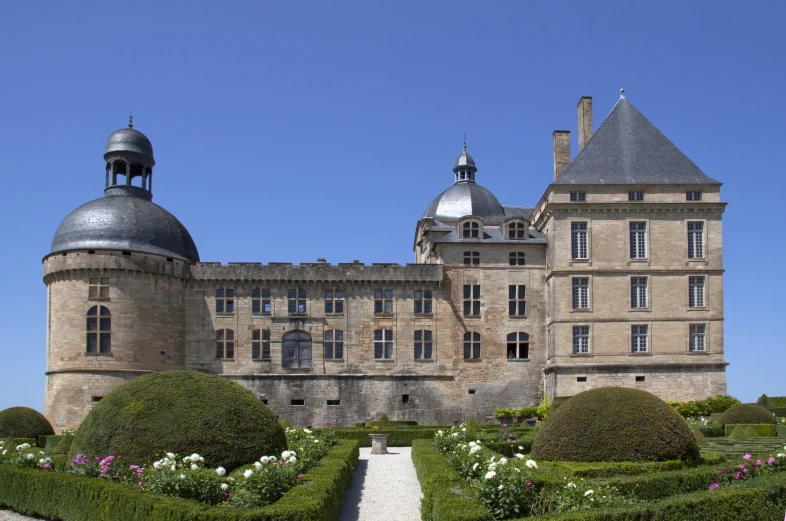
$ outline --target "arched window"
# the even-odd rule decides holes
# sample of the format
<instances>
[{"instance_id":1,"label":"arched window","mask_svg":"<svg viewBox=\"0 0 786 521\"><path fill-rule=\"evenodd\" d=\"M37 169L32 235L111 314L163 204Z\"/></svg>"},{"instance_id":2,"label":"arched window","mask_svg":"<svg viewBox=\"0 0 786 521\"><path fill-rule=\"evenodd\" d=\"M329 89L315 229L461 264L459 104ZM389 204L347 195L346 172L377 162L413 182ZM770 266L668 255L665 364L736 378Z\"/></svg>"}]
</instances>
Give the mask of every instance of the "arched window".
<instances>
[{"instance_id":1,"label":"arched window","mask_svg":"<svg viewBox=\"0 0 786 521\"><path fill-rule=\"evenodd\" d=\"M301 331L293 331L283 336L282 343L282 366L288 368L312 368L312 341L311 337L308 333Z\"/></svg>"},{"instance_id":2,"label":"arched window","mask_svg":"<svg viewBox=\"0 0 786 521\"><path fill-rule=\"evenodd\" d=\"M101 306L93 306L88 310L86 320L86 352L105 354L111 353L111 314L108 308Z\"/></svg>"},{"instance_id":3,"label":"arched window","mask_svg":"<svg viewBox=\"0 0 786 521\"><path fill-rule=\"evenodd\" d=\"M529 359L529 334L522 332L514 333L507 334L507 359Z\"/></svg>"},{"instance_id":4,"label":"arched window","mask_svg":"<svg viewBox=\"0 0 786 521\"><path fill-rule=\"evenodd\" d=\"M475 332L468 332L464 334L464 359L480 359L481 357L480 345L481 338L480 334Z\"/></svg>"},{"instance_id":5,"label":"arched window","mask_svg":"<svg viewBox=\"0 0 786 521\"><path fill-rule=\"evenodd\" d=\"M234 331L231 329L220 329L216 331L216 359L234 359Z\"/></svg>"}]
</instances>

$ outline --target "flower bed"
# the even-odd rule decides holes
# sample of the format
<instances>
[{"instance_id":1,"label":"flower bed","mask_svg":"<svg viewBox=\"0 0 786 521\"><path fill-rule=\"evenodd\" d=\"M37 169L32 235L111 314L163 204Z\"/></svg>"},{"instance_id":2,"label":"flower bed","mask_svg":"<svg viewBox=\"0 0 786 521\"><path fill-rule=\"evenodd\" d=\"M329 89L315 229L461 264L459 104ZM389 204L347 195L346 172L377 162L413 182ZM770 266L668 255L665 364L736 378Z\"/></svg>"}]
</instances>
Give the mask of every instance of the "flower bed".
<instances>
[{"instance_id":1,"label":"flower bed","mask_svg":"<svg viewBox=\"0 0 786 521\"><path fill-rule=\"evenodd\" d=\"M168 455L157 462L158 467L151 470L131 466L123 472L112 456L93 462L80 458L71 463L77 473L67 473L23 467L43 467L46 462L27 458L24 447L8 464L0 465L0 504L22 512L60 518L67 521L95 519L120 520L162 520L173 521L199 519L232 520L335 520L343 492L351 481L353 469L358 459L357 443L341 440L325 451L325 455L312 463L309 471L294 475L293 487L288 488L284 478L293 472L304 470L297 459L281 465L279 457L245 470L242 476L233 477L221 469L200 469L200 456L194 455L181 459ZM309 449L301 448L302 460L308 460ZM274 479L261 478L266 474L274 474ZM290 452L287 459L297 457Z\"/></svg>"}]
</instances>

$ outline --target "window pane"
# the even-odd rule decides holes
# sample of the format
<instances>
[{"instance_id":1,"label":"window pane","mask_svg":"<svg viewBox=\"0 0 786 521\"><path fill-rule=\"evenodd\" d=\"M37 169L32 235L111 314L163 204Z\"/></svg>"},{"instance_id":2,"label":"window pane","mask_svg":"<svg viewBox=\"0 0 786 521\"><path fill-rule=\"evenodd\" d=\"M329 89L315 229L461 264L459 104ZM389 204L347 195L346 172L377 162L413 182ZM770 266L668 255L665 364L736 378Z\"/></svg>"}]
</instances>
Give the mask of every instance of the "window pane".
<instances>
[{"instance_id":1,"label":"window pane","mask_svg":"<svg viewBox=\"0 0 786 521\"><path fill-rule=\"evenodd\" d=\"M374 312L377 313L382 313L382 309L383 309L381 300L377 300L374 304Z\"/></svg>"},{"instance_id":2,"label":"window pane","mask_svg":"<svg viewBox=\"0 0 786 521\"><path fill-rule=\"evenodd\" d=\"M252 298L260 298L260 290L258 289L252 289L252 290L251 294Z\"/></svg>"},{"instance_id":3,"label":"window pane","mask_svg":"<svg viewBox=\"0 0 786 521\"><path fill-rule=\"evenodd\" d=\"M471 343L469 342L465 342L464 345L464 358L467 359L471 358Z\"/></svg>"},{"instance_id":4,"label":"window pane","mask_svg":"<svg viewBox=\"0 0 786 521\"><path fill-rule=\"evenodd\" d=\"M417 313L421 313L423 312L422 305L422 301L418 300L417 299L414 303L414 312Z\"/></svg>"},{"instance_id":5,"label":"window pane","mask_svg":"<svg viewBox=\"0 0 786 521\"><path fill-rule=\"evenodd\" d=\"M431 300L426 300L424 303L424 313L432 313L432 304Z\"/></svg>"},{"instance_id":6,"label":"window pane","mask_svg":"<svg viewBox=\"0 0 786 521\"><path fill-rule=\"evenodd\" d=\"M93 353L97 352L97 335L94 333L87 333L87 342L86 351L89 353Z\"/></svg>"},{"instance_id":7,"label":"window pane","mask_svg":"<svg viewBox=\"0 0 786 521\"><path fill-rule=\"evenodd\" d=\"M526 286L522 285L518 286L518 298L520 299L524 299L526 295Z\"/></svg>"},{"instance_id":8,"label":"window pane","mask_svg":"<svg viewBox=\"0 0 786 521\"><path fill-rule=\"evenodd\" d=\"M252 313L259 313L260 311L260 301L258 300L252 300Z\"/></svg>"},{"instance_id":9,"label":"window pane","mask_svg":"<svg viewBox=\"0 0 786 521\"><path fill-rule=\"evenodd\" d=\"M97 329L97 323L98 319L96 318L87 318L87 330L89 331L93 331Z\"/></svg>"},{"instance_id":10,"label":"window pane","mask_svg":"<svg viewBox=\"0 0 786 521\"><path fill-rule=\"evenodd\" d=\"M230 300L226 302L226 312L231 313L235 312L234 311L234 301Z\"/></svg>"},{"instance_id":11,"label":"window pane","mask_svg":"<svg viewBox=\"0 0 786 521\"><path fill-rule=\"evenodd\" d=\"M343 300L336 300L335 303L335 313L343 313Z\"/></svg>"},{"instance_id":12,"label":"window pane","mask_svg":"<svg viewBox=\"0 0 786 521\"><path fill-rule=\"evenodd\" d=\"M263 312L266 313L270 313L271 309L271 306L269 301L264 301L263 308Z\"/></svg>"},{"instance_id":13,"label":"window pane","mask_svg":"<svg viewBox=\"0 0 786 521\"><path fill-rule=\"evenodd\" d=\"M414 333L414 339L415 341L419 341L422 340L423 333L422 330L415 330Z\"/></svg>"},{"instance_id":14,"label":"window pane","mask_svg":"<svg viewBox=\"0 0 786 521\"><path fill-rule=\"evenodd\" d=\"M433 340L432 339L432 331L430 330L424 330L423 335L424 333L424 340L429 341Z\"/></svg>"},{"instance_id":15,"label":"window pane","mask_svg":"<svg viewBox=\"0 0 786 521\"><path fill-rule=\"evenodd\" d=\"M522 301L521 300L518 304L518 315L522 316L526 315L526 303Z\"/></svg>"},{"instance_id":16,"label":"window pane","mask_svg":"<svg viewBox=\"0 0 786 521\"><path fill-rule=\"evenodd\" d=\"M100 330L103 331L111 331L111 318L101 318L100 321Z\"/></svg>"},{"instance_id":17,"label":"window pane","mask_svg":"<svg viewBox=\"0 0 786 521\"><path fill-rule=\"evenodd\" d=\"M513 316L516 315L516 302L514 301L510 301L509 304L509 315Z\"/></svg>"},{"instance_id":18,"label":"window pane","mask_svg":"<svg viewBox=\"0 0 786 521\"><path fill-rule=\"evenodd\" d=\"M270 331L268 330L263 330L262 333L262 339L265 340L270 340Z\"/></svg>"},{"instance_id":19,"label":"window pane","mask_svg":"<svg viewBox=\"0 0 786 521\"><path fill-rule=\"evenodd\" d=\"M464 285L463 288L463 295L464 299L469 299L471 296L471 292L472 290L470 285Z\"/></svg>"},{"instance_id":20,"label":"window pane","mask_svg":"<svg viewBox=\"0 0 786 521\"><path fill-rule=\"evenodd\" d=\"M419 290L415 290L414 293L414 298L417 299L421 299L422 297L423 292Z\"/></svg>"},{"instance_id":21,"label":"window pane","mask_svg":"<svg viewBox=\"0 0 786 521\"><path fill-rule=\"evenodd\" d=\"M234 331L230 329L227 329L226 332L226 339L229 340L234 340Z\"/></svg>"},{"instance_id":22,"label":"window pane","mask_svg":"<svg viewBox=\"0 0 786 521\"><path fill-rule=\"evenodd\" d=\"M382 334L383 336L382 330L375 330L374 333L374 337L375 341L378 341L383 339Z\"/></svg>"},{"instance_id":23,"label":"window pane","mask_svg":"<svg viewBox=\"0 0 786 521\"><path fill-rule=\"evenodd\" d=\"M226 357L229 358L234 358L234 343L232 342L226 342Z\"/></svg>"},{"instance_id":24,"label":"window pane","mask_svg":"<svg viewBox=\"0 0 786 521\"><path fill-rule=\"evenodd\" d=\"M426 290L424 293L424 297L427 299L432 299L432 294L433 294L431 290Z\"/></svg>"},{"instance_id":25,"label":"window pane","mask_svg":"<svg viewBox=\"0 0 786 521\"><path fill-rule=\"evenodd\" d=\"M423 357L426 359L431 359L432 357L432 342L428 342L424 344L424 350Z\"/></svg>"},{"instance_id":26,"label":"window pane","mask_svg":"<svg viewBox=\"0 0 786 521\"><path fill-rule=\"evenodd\" d=\"M224 312L224 301L222 300L217 300L216 303L216 312L220 313L223 312Z\"/></svg>"},{"instance_id":27,"label":"window pane","mask_svg":"<svg viewBox=\"0 0 786 521\"><path fill-rule=\"evenodd\" d=\"M252 342L252 359L256 359L260 358L260 343L258 342Z\"/></svg>"},{"instance_id":28,"label":"window pane","mask_svg":"<svg viewBox=\"0 0 786 521\"><path fill-rule=\"evenodd\" d=\"M216 292L216 297L219 298L223 298L224 296L224 290L222 289L217 289Z\"/></svg>"},{"instance_id":29,"label":"window pane","mask_svg":"<svg viewBox=\"0 0 786 521\"><path fill-rule=\"evenodd\" d=\"M343 299L344 297L343 291L337 291L339 290L335 291L335 298L338 299Z\"/></svg>"},{"instance_id":30,"label":"window pane","mask_svg":"<svg viewBox=\"0 0 786 521\"><path fill-rule=\"evenodd\" d=\"M509 299L515 299L516 297L516 286L512 285L510 285L509 288Z\"/></svg>"},{"instance_id":31,"label":"window pane","mask_svg":"<svg viewBox=\"0 0 786 521\"><path fill-rule=\"evenodd\" d=\"M382 358L382 342L375 342L374 347L375 358L378 358L376 359Z\"/></svg>"},{"instance_id":32,"label":"window pane","mask_svg":"<svg viewBox=\"0 0 786 521\"><path fill-rule=\"evenodd\" d=\"M479 343L475 343L474 345L473 343L473 358L478 359L480 358L480 345Z\"/></svg>"},{"instance_id":33,"label":"window pane","mask_svg":"<svg viewBox=\"0 0 786 521\"><path fill-rule=\"evenodd\" d=\"M473 288L473 298L476 299L480 298L480 286L478 285L474 285Z\"/></svg>"},{"instance_id":34,"label":"window pane","mask_svg":"<svg viewBox=\"0 0 786 521\"><path fill-rule=\"evenodd\" d=\"M306 305L304 301L298 301L298 313L305 313L306 311Z\"/></svg>"},{"instance_id":35,"label":"window pane","mask_svg":"<svg viewBox=\"0 0 786 521\"><path fill-rule=\"evenodd\" d=\"M385 290L385 299L391 299L392 297L392 290Z\"/></svg>"},{"instance_id":36,"label":"window pane","mask_svg":"<svg viewBox=\"0 0 786 521\"><path fill-rule=\"evenodd\" d=\"M392 340L393 337L392 330L384 330L385 341L386 340Z\"/></svg>"},{"instance_id":37,"label":"window pane","mask_svg":"<svg viewBox=\"0 0 786 521\"><path fill-rule=\"evenodd\" d=\"M333 292L331 291L325 291L325 299L332 299L333 297Z\"/></svg>"},{"instance_id":38,"label":"window pane","mask_svg":"<svg viewBox=\"0 0 786 521\"><path fill-rule=\"evenodd\" d=\"M331 330L326 330L324 333L324 339L325 341L329 341L333 340L333 331Z\"/></svg>"},{"instance_id":39,"label":"window pane","mask_svg":"<svg viewBox=\"0 0 786 521\"><path fill-rule=\"evenodd\" d=\"M271 292L269 289L264 289L263 291L262 289L262 294L263 298L270 298Z\"/></svg>"},{"instance_id":40,"label":"window pane","mask_svg":"<svg viewBox=\"0 0 786 521\"><path fill-rule=\"evenodd\" d=\"M471 315L471 301L464 301L464 306L463 313L466 317L466 315Z\"/></svg>"},{"instance_id":41,"label":"window pane","mask_svg":"<svg viewBox=\"0 0 786 521\"><path fill-rule=\"evenodd\" d=\"M307 298L307 291L305 290L299 290L298 294L298 298L305 299L303 298Z\"/></svg>"},{"instance_id":42,"label":"window pane","mask_svg":"<svg viewBox=\"0 0 786 521\"><path fill-rule=\"evenodd\" d=\"M330 301L326 301L325 304L325 313L333 313L333 302L332 300Z\"/></svg>"},{"instance_id":43,"label":"window pane","mask_svg":"<svg viewBox=\"0 0 786 521\"><path fill-rule=\"evenodd\" d=\"M344 358L343 357L343 342L335 342L335 350L334 354L335 358L340 359Z\"/></svg>"},{"instance_id":44,"label":"window pane","mask_svg":"<svg viewBox=\"0 0 786 521\"><path fill-rule=\"evenodd\" d=\"M329 359L333 358L333 343L331 342L326 342L324 345L324 358Z\"/></svg>"},{"instance_id":45,"label":"window pane","mask_svg":"<svg viewBox=\"0 0 786 521\"><path fill-rule=\"evenodd\" d=\"M414 345L414 358L417 359L421 359L422 355L422 343L417 341Z\"/></svg>"},{"instance_id":46,"label":"window pane","mask_svg":"<svg viewBox=\"0 0 786 521\"><path fill-rule=\"evenodd\" d=\"M393 305L392 301L388 300L385 300L384 303L384 309L386 313L392 313L393 309Z\"/></svg>"},{"instance_id":47,"label":"window pane","mask_svg":"<svg viewBox=\"0 0 786 521\"><path fill-rule=\"evenodd\" d=\"M473 315L480 315L480 302L478 301L473 301Z\"/></svg>"},{"instance_id":48,"label":"window pane","mask_svg":"<svg viewBox=\"0 0 786 521\"><path fill-rule=\"evenodd\" d=\"M234 297L234 290L232 289L226 289L226 297L231 298L229 297Z\"/></svg>"}]
</instances>

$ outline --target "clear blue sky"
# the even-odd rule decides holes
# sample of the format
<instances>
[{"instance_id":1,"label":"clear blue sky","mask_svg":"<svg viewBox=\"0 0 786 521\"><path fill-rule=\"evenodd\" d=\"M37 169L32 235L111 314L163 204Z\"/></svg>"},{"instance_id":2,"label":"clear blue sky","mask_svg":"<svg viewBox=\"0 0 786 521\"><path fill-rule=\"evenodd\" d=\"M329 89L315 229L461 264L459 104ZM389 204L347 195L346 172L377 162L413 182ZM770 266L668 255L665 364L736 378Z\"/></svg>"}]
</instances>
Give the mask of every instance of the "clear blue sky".
<instances>
[{"instance_id":1,"label":"clear blue sky","mask_svg":"<svg viewBox=\"0 0 786 521\"><path fill-rule=\"evenodd\" d=\"M762 393L786 396L784 332L783 221L786 68L784 64L786 4L779 2L632 2L618 2L248 2L3 2L0 6L0 159L2 163L0 299L0 409L19 404L42 409L44 392L46 295L40 263L62 218L82 203L102 196L104 177L102 155L107 137L134 113L135 126L153 141L157 163L153 198L188 226L204 261L314 262L320 256L331 262L411 262L414 226L429 202L452 182L451 165L461 148L463 132L479 168L477 180L506 204L534 206L552 179L551 131L572 128L576 155L576 102L581 95L593 95L596 129L625 87L628 99L707 174L723 182L722 198L730 203L724 216L726 347L729 393L749 402Z\"/></svg>"}]
</instances>

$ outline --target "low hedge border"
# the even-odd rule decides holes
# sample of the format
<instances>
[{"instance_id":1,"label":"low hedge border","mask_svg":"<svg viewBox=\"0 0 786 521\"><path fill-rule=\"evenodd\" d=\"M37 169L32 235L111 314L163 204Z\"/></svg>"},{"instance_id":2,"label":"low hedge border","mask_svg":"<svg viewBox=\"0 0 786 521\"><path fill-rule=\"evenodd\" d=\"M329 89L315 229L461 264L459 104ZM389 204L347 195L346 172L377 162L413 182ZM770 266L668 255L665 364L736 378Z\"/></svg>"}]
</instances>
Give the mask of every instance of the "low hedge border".
<instances>
[{"instance_id":1,"label":"low hedge border","mask_svg":"<svg viewBox=\"0 0 786 521\"><path fill-rule=\"evenodd\" d=\"M395 428L391 429L382 429L376 430L365 428L356 429L358 428L334 429L333 431L337 439L347 439L357 441L360 447L371 447L371 439L370 434L389 434L387 444L391 447L407 447L412 446L413 440L420 439L430 439L434 437L437 429L433 428L427 428L411 427L409 428L399 429Z\"/></svg>"},{"instance_id":2,"label":"low hedge border","mask_svg":"<svg viewBox=\"0 0 786 521\"><path fill-rule=\"evenodd\" d=\"M747 430L748 428L753 427L756 431L757 435L761 437L775 437L777 432L776 425L768 424L726 424L724 427L724 435L728 438L734 429L739 426Z\"/></svg>"},{"instance_id":3,"label":"low hedge border","mask_svg":"<svg viewBox=\"0 0 786 521\"><path fill-rule=\"evenodd\" d=\"M188 500L161 496L117 483L77 475L11 467L6 465L0 466L0 505L24 513L71 521L91 521L99 519L107 521L278 521L335 521L344 492L351 482L353 471L359 457L358 444L351 440L339 440L318 465L307 473L302 484L290 490L275 504L255 509L234 509L223 507L212 507Z\"/></svg>"},{"instance_id":4,"label":"low hedge border","mask_svg":"<svg viewBox=\"0 0 786 521\"><path fill-rule=\"evenodd\" d=\"M421 506L421 517L423 521L493 521L494 519L490 511L479 500L476 492L449 464L430 440L414 440L412 447L412 457L416 472L423 494Z\"/></svg>"},{"instance_id":5,"label":"low hedge border","mask_svg":"<svg viewBox=\"0 0 786 521\"><path fill-rule=\"evenodd\" d=\"M776 426L777 436L779 438L786 438L786 425L778 425Z\"/></svg>"},{"instance_id":6,"label":"low hedge border","mask_svg":"<svg viewBox=\"0 0 786 521\"><path fill-rule=\"evenodd\" d=\"M699 429L705 437L724 437L724 431L722 425L707 425L705 426L698 426Z\"/></svg>"},{"instance_id":7,"label":"low hedge border","mask_svg":"<svg viewBox=\"0 0 786 521\"><path fill-rule=\"evenodd\" d=\"M733 487L726 487L711 491L707 490L679 495L653 503L647 502L634 507L592 510L542 516L536 519L546 521L739 521L740 519L768 521L781 519L786 508L786 474L779 473L760 477ZM521 518L512 521L530 521L534 518Z\"/></svg>"}]
</instances>

